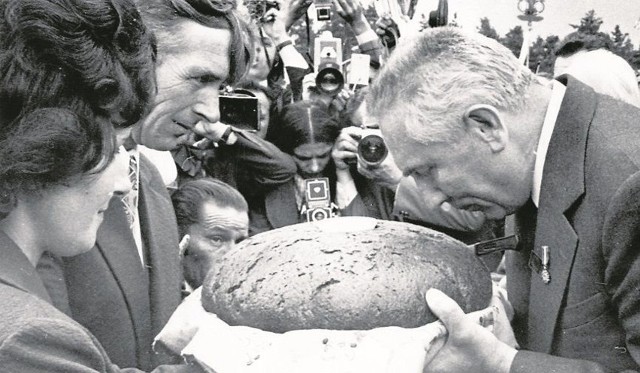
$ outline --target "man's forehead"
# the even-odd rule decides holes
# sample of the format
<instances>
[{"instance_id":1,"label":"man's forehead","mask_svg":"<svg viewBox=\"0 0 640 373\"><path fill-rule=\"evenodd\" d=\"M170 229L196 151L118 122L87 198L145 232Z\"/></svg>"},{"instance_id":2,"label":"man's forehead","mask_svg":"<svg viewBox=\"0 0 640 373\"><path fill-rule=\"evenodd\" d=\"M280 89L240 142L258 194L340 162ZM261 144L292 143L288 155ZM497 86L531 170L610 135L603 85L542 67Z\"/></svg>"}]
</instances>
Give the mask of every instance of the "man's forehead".
<instances>
[{"instance_id":1,"label":"man's forehead","mask_svg":"<svg viewBox=\"0 0 640 373\"><path fill-rule=\"evenodd\" d=\"M228 71L230 60L230 54L231 32L227 29L208 27L191 20L185 19L179 22L170 38L173 45L168 48L162 48L162 40L159 41L161 48L159 48L159 60L163 60L162 51L167 51L173 58L200 56L204 60L211 58L216 58L210 62ZM208 64L202 65L207 66Z\"/></svg>"},{"instance_id":2,"label":"man's forehead","mask_svg":"<svg viewBox=\"0 0 640 373\"><path fill-rule=\"evenodd\" d=\"M201 209L201 222L206 227L221 227L229 229L245 229L248 225L248 214L246 211L242 211L233 207L221 207L213 201L205 201Z\"/></svg>"},{"instance_id":3,"label":"man's forehead","mask_svg":"<svg viewBox=\"0 0 640 373\"><path fill-rule=\"evenodd\" d=\"M380 122L380 127L382 132L382 136L394 157L396 164L402 169L405 164L411 161L415 152L416 145L417 143L412 139L412 135L408 133L406 127L397 122L393 123L389 122L390 118L384 118L385 120Z\"/></svg>"}]
</instances>

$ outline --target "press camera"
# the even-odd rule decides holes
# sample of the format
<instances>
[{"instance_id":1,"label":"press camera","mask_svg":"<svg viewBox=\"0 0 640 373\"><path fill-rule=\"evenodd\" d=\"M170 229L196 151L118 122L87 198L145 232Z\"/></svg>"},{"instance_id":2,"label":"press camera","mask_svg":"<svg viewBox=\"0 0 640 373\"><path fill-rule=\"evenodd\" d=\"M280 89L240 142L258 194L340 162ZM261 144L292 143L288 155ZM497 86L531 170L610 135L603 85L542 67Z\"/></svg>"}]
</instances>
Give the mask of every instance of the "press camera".
<instances>
[{"instance_id":1,"label":"press camera","mask_svg":"<svg viewBox=\"0 0 640 373\"><path fill-rule=\"evenodd\" d=\"M323 220L337 216L334 212L335 207L331 201L329 182L328 178L305 179L305 198L303 207L301 213L306 216L307 222Z\"/></svg>"},{"instance_id":2,"label":"press camera","mask_svg":"<svg viewBox=\"0 0 640 373\"><path fill-rule=\"evenodd\" d=\"M236 91L220 93L219 99L220 121L237 129L255 132L260 129L260 115L259 100L250 91L244 90L234 90Z\"/></svg>"},{"instance_id":3,"label":"press camera","mask_svg":"<svg viewBox=\"0 0 640 373\"><path fill-rule=\"evenodd\" d=\"M314 40L314 68L316 72L316 87L322 92L329 95L333 95L337 93L343 88L345 80L342 70L342 39L333 37L330 31L324 31L321 35Z\"/></svg>"},{"instance_id":4,"label":"press camera","mask_svg":"<svg viewBox=\"0 0 640 373\"><path fill-rule=\"evenodd\" d=\"M388 149L383 139L379 134L379 131L369 129L365 129L362 138L359 140L357 150L358 156L362 161L364 163L368 165L378 165L384 161L388 154Z\"/></svg>"},{"instance_id":5,"label":"press camera","mask_svg":"<svg viewBox=\"0 0 640 373\"><path fill-rule=\"evenodd\" d=\"M367 128L363 128L362 134L358 136L351 134L351 137L358 141L357 152L358 157L345 160L345 162L352 165L357 164L358 158L365 164L371 166L376 166L382 163L386 158L388 154L388 149L383 139L380 135L380 131L376 128Z\"/></svg>"},{"instance_id":6,"label":"press camera","mask_svg":"<svg viewBox=\"0 0 640 373\"><path fill-rule=\"evenodd\" d=\"M329 21L331 18L332 0L313 0L313 3L316 10L316 17L317 21Z\"/></svg>"}]
</instances>

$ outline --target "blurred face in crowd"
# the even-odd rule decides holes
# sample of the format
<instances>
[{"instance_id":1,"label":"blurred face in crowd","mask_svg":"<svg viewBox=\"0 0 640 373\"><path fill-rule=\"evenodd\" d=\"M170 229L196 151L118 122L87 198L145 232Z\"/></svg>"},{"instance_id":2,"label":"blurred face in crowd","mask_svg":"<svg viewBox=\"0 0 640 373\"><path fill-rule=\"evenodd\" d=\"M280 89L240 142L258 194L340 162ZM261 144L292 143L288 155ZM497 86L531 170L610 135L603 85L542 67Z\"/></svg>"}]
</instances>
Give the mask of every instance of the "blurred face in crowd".
<instances>
[{"instance_id":1,"label":"blurred face in crowd","mask_svg":"<svg viewBox=\"0 0 640 373\"><path fill-rule=\"evenodd\" d=\"M30 218L38 232L46 232L45 241L42 246L55 255L64 256L71 256L80 254L89 250L95 245L97 231L103 220L105 211L113 194L126 194L130 188L130 183L128 177L128 153L122 148L104 170L94 174L90 173L77 176L67 182L49 187L34 195L30 195L21 201L29 211Z\"/></svg>"},{"instance_id":2,"label":"blurred face in crowd","mask_svg":"<svg viewBox=\"0 0 640 373\"><path fill-rule=\"evenodd\" d=\"M331 159L331 151L334 144L322 142L316 143L306 143L295 148L293 152L293 157L298 169L298 173L304 178L311 178L320 177Z\"/></svg>"},{"instance_id":3,"label":"blurred face in crowd","mask_svg":"<svg viewBox=\"0 0 640 373\"><path fill-rule=\"evenodd\" d=\"M258 81L262 81L266 79L273 65L276 54L276 47L271 38L265 35L263 38L258 37L255 44L256 48L253 64L251 65L248 76L251 80Z\"/></svg>"},{"instance_id":4,"label":"blurred face in crowd","mask_svg":"<svg viewBox=\"0 0 640 373\"><path fill-rule=\"evenodd\" d=\"M183 144L193 143L193 129L199 122L206 124L219 122L218 94L221 86L228 78L230 65L229 52L231 35L229 30L206 27L192 20L182 20L175 39L181 41L175 45L159 47L157 67L156 68L157 94L152 111L143 121L138 130L134 130L133 137L137 143L159 150L171 150ZM162 45L162 40L157 41Z\"/></svg>"},{"instance_id":5,"label":"blurred face in crowd","mask_svg":"<svg viewBox=\"0 0 640 373\"><path fill-rule=\"evenodd\" d=\"M184 258L185 277L192 279L199 286L213 266L220 261L225 254L234 248L237 243L248 237L248 213L232 207L219 207L214 201L206 200L201 208L199 216L199 222L189 227L187 233L190 237L188 249Z\"/></svg>"},{"instance_id":6,"label":"blurred face in crowd","mask_svg":"<svg viewBox=\"0 0 640 373\"><path fill-rule=\"evenodd\" d=\"M424 144L407 135L403 126L392 126L383 132L396 163L406 176L413 176L417 185L441 195L440 200L448 202L458 209L482 212L488 219L497 220L511 213L524 204L531 194L532 176L529 166L530 162L526 153L522 153L512 144L509 151L497 150L496 144L482 136L488 132L477 129L469 130L456 143L432 142ZM495 137L500 141L506 138L503 134Z\"/></svg>"}]
</instances>

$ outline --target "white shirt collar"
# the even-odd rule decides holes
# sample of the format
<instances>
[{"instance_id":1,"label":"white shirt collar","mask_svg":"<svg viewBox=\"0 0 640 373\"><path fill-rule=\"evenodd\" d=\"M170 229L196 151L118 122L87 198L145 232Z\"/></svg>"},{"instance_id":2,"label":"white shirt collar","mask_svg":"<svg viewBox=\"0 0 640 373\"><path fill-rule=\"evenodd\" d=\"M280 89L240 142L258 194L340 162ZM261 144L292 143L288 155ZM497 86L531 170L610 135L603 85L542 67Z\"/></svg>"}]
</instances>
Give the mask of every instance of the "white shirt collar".
<instances>
[{"instance_id":1,"label":"white shirt collar","mask_svg":"<svg viewBox=\"0 0 640 373\"><path fill-rule=\"evenodd\" d=\"M552 135L564 96L566 89L564 85L554 79L551 97L549 103L541 131L536 152L536 158L534 167L533 178L532 199L537 208L539 206L540 193L541 187L545 160Z\"/></svg>"}]
</instances>

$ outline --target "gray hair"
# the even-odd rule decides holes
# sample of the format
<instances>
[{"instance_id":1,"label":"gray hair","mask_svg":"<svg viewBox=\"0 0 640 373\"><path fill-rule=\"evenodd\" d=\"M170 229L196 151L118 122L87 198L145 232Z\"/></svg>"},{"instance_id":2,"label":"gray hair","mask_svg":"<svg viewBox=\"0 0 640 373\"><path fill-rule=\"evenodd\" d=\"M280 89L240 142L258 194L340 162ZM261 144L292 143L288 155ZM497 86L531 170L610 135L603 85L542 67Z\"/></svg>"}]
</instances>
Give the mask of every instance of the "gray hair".
<instances>
[{"instance_id":1,"label":"gray hair","mask_svg":"<svg viewBox=\"0 0 640 373\"><path fill-rule=\"evenodd\" d=\"M464 130L461 119L465 109L474 104L487 104L503 110L514 112L523 107L529 86L537 79L508 49L492 39L454 27L441 27L424 30L413 40L400 44L370 87L367 104L370 114L379 120L382 128L399 125L403 125L407 133L421 143L438 142L453 142L459 139ZM388 118L402 118L405 122L396 124L387 122Z\"/></svg>"}]
</instances>

